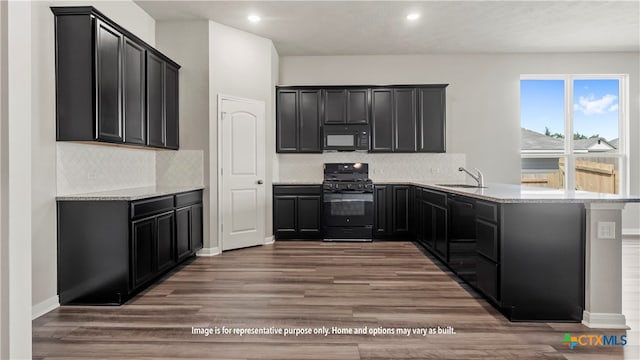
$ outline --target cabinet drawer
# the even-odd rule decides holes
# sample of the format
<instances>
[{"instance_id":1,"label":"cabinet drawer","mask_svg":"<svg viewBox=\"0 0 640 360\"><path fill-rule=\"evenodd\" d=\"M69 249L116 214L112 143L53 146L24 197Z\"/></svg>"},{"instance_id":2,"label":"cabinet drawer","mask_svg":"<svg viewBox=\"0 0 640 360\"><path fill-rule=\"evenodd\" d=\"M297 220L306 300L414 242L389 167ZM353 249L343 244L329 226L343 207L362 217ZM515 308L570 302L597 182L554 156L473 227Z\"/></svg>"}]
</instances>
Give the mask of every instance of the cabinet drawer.
<instances>
[{"instance_id":1,"label":"cabinet drawer","mask_svg":"<svg viewBox=\"0 0 640 360\"><path fill-rule=\"evenodd\" d=\"M489 260L482 255L478 255L476 264L477 268L477 286L480 291L492 299L497 302L500 300L499 295L499 280L498 278L499 274L498 269L499 265Z\"/></svg>"},{"instance_id":2,"label":"cabinet drawer","mask_svg":"<svg viewBox=\"0 0 640 360\"><path fill-rule=\"evenodd\" d=\"M131 217L133 219L155 214L160 212L172 210L174 207L174 196L174 195L161 197L142 200L131 202Z\"/></svg>"},{"instance_id":3,"label":"cabinet drawer","mask_svg":"<svg viewBox=\"0 0 640 360\"><path fill-rule=\"evenodd\" d=\"M175 207L181 207L197 203L202 202L202 190L197 190L199 191L194 191L175 195Z\"/></svg>"},{"instance_id":4,"label":"cabinet drawer","mask_svg":"<svg viewBox=\"0 0 640 360\"><path fill-rule=\"evenodd\" d=\"M498 241L499 237L497 225L487 222L483 220L477 219L476 224L477 252L485 256L493 261L498 262Z\"/></svg>"},{"instance_id":5,"label":"cabinet drawer","mask_svg":"<svg viewBox=\"0 0 640 360\"><path fill-rule=\"evenodd\" d=\"M274 195L317 195L321 194L321 185L275 185L273 191Z\"/></svg>"},{"instance_id":6,"label":"cabinet drawer","mask_svg":"<svg viewBox=\"0 0 640 360\"><path fill-rule=\"evenodd\" d=\"M439 192L423 189L422 198L424 200L434 205L439 206L443 208L447 208L447 195L448 194Z\"/></svg>"},{"instance_id":7,"label":"cabinet drawer","mask_svg":"<svg viewBox=\"0 0 640 360\"><path fill-rule=\"evenodd\" d=\"M488 221L496 223L498 219L498 205L496 204L486 202L482 201L477 201L476 206L476 211L477 217Z\"/></svg>"}]
</instances>

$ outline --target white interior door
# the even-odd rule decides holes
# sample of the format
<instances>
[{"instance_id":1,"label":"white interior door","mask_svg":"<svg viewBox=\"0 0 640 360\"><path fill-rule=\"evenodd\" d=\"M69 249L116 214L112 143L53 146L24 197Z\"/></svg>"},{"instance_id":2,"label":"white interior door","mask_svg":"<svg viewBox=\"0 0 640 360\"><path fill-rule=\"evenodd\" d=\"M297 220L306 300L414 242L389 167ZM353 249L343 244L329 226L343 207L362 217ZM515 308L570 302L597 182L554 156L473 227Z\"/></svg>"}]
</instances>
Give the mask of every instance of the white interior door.
<instances>
[{"instance_id":1,"label":"white interior door","mask_svg":"<svg viewBox=\"0 0 640 360\"><path fill-rule=\"evenodd\" d=\"M264 244L265 238L265 187L264 183L265 165L265 104L261 101L219 96L219 164L220 168L219 201L220 227L222 250L227 250Z\"/></svg>"}]
</instances>

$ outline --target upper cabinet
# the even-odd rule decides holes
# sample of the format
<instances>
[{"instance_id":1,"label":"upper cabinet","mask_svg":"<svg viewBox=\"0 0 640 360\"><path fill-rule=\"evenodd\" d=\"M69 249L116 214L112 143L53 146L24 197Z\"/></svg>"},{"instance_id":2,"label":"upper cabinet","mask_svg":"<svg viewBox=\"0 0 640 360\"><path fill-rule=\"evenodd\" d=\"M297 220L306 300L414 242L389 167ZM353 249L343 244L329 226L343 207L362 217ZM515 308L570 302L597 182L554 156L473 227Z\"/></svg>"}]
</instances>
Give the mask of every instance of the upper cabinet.
<instances>
[{"instance_id":1,"label":"upper cabinet","mask_svg":"<svg viewBox=\"0 0 640 360\"><path fill-rule=\"evenodd\" d=\"M57 141L91 141L148 146L178 150L178 73L179 65L103 15L92 6L79 7L51 7L55 17L56 45L56 95Z\"/></svg>"},{"instance_id":2,"label":"upper cabinet","mask_svg":"<svg viewBox=\"0 0 640 360\"><path fill-rule=\"evenodd\" d=\"M340 125L361 125L370 126L370 152L388 153L393 152L445 152L445 117L446 107L445 94L446 84L439 85L396 85L385 87L363 86L329 86L325 87L307 86L294 86L278 87L276 105L277 109L276 122L277 126L276 151L280 153L288 152L297 153L322 152L322 130L341 128Z\"/></svg>"},{"instance_id":3,"label":"upper cabinet","mask_svg":"<svg viewBox=\"0 0 640 360\"><path fill-rule=\"evenodd\" d=\"M358 124L369 124L369 88L332 89L324 89L324 124L329 125Z\"/></svg>"},{"instance_id":4,"label":"upper cabinet","mask_svg":"<svg viewBox=\"0 0 640 360\"><path fill-rule=\"evenodd\" d=\"M276 97L277 118L276 125L276 150L280 153L317 153L322 152L321 131L321 107L322 91L319 89L278 89Z\"/></svg>"}]
</instances>

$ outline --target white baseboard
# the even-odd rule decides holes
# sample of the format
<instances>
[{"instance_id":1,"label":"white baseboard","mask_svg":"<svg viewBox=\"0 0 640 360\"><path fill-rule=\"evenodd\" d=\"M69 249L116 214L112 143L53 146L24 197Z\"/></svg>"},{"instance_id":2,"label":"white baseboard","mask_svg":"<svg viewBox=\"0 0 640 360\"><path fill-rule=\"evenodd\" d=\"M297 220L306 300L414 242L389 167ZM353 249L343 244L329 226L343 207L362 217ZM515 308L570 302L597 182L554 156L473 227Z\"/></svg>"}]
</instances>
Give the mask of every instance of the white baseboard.
<instances>
[{"instance_id":1,"label":"white baseboard","mask_svg":"<svg viewBox=\"0 0 640 360\"><path fill-rule=\"evenodd\" d=\"M634 228L623 228L622 231L622 237L625 239L639 239L640 241L640 229Z\"/></svg>"},{"instance_id":2,"label":"white baseboard","mask_svg":"<svg viewBox=\"0 0 640 360\"><path fill-rule=\"evenodd\" d=\"M212 256L219 255L221 252L219 247L216 247L212 248L203 248L196 253L196 256Z\"/></svg>"},{"instance_id":3,"label":"white baseboard","mask_svg":"<svg viewBox=\"0 0 640 360\"><path fill-rule=\"evenodd\" d=\"M274 242L274 236L272 235L267 237L266 236L264 244L267 245L273 244Z\"/></svg>"},{"instance_id":4,"label":"white baseboard","mask_svg":"<svg viewBox=\"0 0 640 360\"><path fill-rule=\"evenodd\" d=\"M59 299L57 295L55 295L39 303L32 306L32 321L39 317L60 306Z\"/></svg>"},{"instance_id":5,"label":"white baseboard","mask_svg":"<svg viewBox=\"0 0 640 360\"><path fill-rule=\"evenodd\" d=\"M626 319L623 314L611 313L592 313L585 310L583 313L583 317L582 324L590 328L599 329L630 329L626 324Z\"/></svg>"}]
</instances>

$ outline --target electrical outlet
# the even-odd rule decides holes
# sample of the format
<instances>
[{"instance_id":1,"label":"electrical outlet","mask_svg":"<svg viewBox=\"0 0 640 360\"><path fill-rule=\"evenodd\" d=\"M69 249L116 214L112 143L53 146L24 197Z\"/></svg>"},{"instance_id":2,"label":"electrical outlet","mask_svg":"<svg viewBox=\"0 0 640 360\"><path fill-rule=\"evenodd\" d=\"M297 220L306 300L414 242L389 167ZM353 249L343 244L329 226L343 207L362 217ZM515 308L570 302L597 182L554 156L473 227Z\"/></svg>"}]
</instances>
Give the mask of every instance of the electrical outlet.
<instances>
[{"instance_id":1,"label":"electrical outlet","mask_svg":"<svg viewBox=\"0 0 640 360\"><path fill-rule=\"evenodd\" d=\"M615 239L615 227L616 223L614 222L600 221L597 224L597 234L599 239Z\"/></svg>"}]
</instances>

